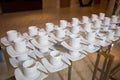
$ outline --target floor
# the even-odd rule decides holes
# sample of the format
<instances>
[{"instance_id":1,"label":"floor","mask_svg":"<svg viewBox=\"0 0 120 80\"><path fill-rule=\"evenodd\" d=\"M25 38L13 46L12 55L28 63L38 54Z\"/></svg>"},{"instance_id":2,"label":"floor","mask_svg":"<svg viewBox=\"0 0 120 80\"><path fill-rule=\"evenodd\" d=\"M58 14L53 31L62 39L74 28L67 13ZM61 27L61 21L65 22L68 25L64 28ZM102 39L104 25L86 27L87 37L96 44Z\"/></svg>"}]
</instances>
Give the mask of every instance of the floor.
<instances>
[{"instance_id":1,"label":"floor","mask_svg":"<svg viewBox=\"0 0 120 80\"><path fill-rule=\"evenodd\" d=\"M72 79L71 80L91 80L92 77L93 71L94 70L94 64L95 64L96 57L97 53L89 54L88 56L78 61L73 62L73 68L72 68L72 77L71 77ZM10 21L10 22L4 22L2 23L2 20L0 24L1 24L1 26L4 26L4 24L10 25L9 26L13 26L14 29L14 26L20 26L18 25L19 24L19 21L16 20L18 18L20 19L21 22L20 23L24 23L24 26L28 26L28 23L24 23L27 20L29 19L29 21L31 21L31 25L36 24L36 27L38 24L42 24L45 23L45 22L50 21L50 20L47 20L47 17L52 17L51 16L47 14L47 16L46 15L44 15L44 19L42 21L38 19L39 16L37 16L38 14L36 14L34 15L34 14L29 14L29 12L27 13L25 12L25 17L23 13L21 16L18 17L19 16L13 18L13 16L15 16L13 12L13 16L12 16L8 18L8 21ZM49 74L48 78L46 78L45 80L67 80L67 71L68 71L68 69L65 69L59 72L57 72L57 74L56 73L53 73L53 74ZM117 65L118 63L120 63L120 42L119 45L117 44L112 48L111 54L115 56L115 58L113 64L112 64L112 69L114 66ZM0 62L0 80L7 80L5 79L7 75L8 76L8 74L7 74L7 67L5 61L2 61ZM12 78L8 80L14 80L14 78ZM7 31L8 30L3 28L3 30ZM68 17L65 17L63 16L63 18L68 18ZM35 22L37 20L41 22ZM104 10L100 10L104 12ZM79 13L75 15L79 15ZM78 16L75 16L75 17L78 17ZM23 24L20 25L23 26ZM50 14L52 14L51 12ZM28 14L27 16L26 14ZM55 18L55 16L53 18ZM2 18L1 16L0 18ZM23 19L22 17L24 17ZM5 20L3 19L3 21ZM51 19L51 21L53 20ZM3 36L2 34L1 36ZM26 28L25 28L26 31ZM3 24L3 23L5 23ZM2 32L0 31L0 32ZM97 8L96 8L97 9ZM102 8L101 9L102 9ZM95 10L95 9L94 9ZM64 13L63 13L64 14ZM7 14L6 14L7 15ZM67 15L67 14L66 14ZM62 16L62 15L61 15ZM45 21L44 21L45 20ZM41 26L40 26L41 27ZM2 28L2 27L1 28ZM0 54L1 54L1 53Z\"/></svg>"}]
</instances>

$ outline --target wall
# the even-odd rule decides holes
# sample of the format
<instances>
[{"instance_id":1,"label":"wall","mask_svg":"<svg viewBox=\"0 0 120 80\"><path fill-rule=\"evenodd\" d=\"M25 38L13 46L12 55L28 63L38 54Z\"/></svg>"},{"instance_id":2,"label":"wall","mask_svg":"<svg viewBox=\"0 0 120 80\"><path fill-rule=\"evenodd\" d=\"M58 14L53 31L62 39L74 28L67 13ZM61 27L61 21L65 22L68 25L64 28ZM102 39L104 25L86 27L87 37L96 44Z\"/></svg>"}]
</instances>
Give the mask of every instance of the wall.
<instances>
[{"instance_id":1,"label":"wall","mask_svg":"<svg viewBox=\"0 0 120 80\"><path fill-rule=\"evenodd\" d=\"M42 0L43 9L55 8L59 8L60 7L59 3L60 5L60 0Z\"/></svg>"},{"instance_id":2,"label":"wall","mask_svg":"<svg viewBox=\"0 0 120 80\"><path fill-rule=\"evenodd\" d=\"M70 5L71 3L70 7L72 8L75 7L79 7L80 5L78 0L71 0L71 1Z\"/></svg>"},{"instance_id":3,"label":"wall","mask_svg":"<svg viewBox=\"0 0 120 80\"><path fill-rule=\"evenodd\" d=\"M113 12L113 14L120 16L120 0L116 0Z\"/></svg>"},{"instance_id":4,"label":"wall","mask_svg":"<svg viewBox=\"0 0 120 80\"><path fill-rule=\"evenodd\" d=\"M0 15L2 13L1 6L0 4Z\"/></svg>"}]
</instances>

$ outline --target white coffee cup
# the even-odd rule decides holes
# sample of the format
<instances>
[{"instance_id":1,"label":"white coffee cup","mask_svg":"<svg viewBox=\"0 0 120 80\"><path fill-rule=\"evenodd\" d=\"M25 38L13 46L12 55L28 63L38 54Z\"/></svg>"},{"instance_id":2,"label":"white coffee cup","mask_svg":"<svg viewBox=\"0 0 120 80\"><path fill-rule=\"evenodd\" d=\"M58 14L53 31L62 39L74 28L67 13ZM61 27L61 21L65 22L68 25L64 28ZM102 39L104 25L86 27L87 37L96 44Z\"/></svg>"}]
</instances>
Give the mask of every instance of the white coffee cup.
<instances>
[{"instance_id":1,"label":"white coffee cup","mask_svg":"<svg viewBox=\"0 0 120 80\"><path fill-rule=\"evenodd\" d=\"M87 36L87 40L91 41L92 42L96 41L95 40L95 38L96 34L92 32L88 32Z\"/></svg>"},{"instance_id":2,"label":"white coffee cup","mask_svg":"<svg viewBox=\"0 0 120 80\"><path fill-rule=\"evenodd\" d=\"M56 36L59 38L64 38L65 36L65 30L60 28L59 27L56 31Z\"/></svg>"},{"instance_id":3,"label":"white coffee cup","mask_svg":"<svg viewBox=\"0 0 120 80\"><path fill-rule=\"evenodd\" d=\"M25 52L27 50L26 45L26 43L24 39L20 37L18 38L13 41L14 43L14 47L17 52Z\"/></svg>"},{"instance_id":4,"label":"white coffee cup","mask_svg":"<svg viewBox=\"0 0 120 80\"><path fill-rule=\"evenodd\" d=\"M98 15L94 14L92 14L91 19L92 22L96 21L97 19L98 21Z\"/></svg>"},{"instance_id":5,"label":"white coffee cup","mask_svg":"<svg viewBox=\"0 0 120 80\"><path fill-rule=\"evenodd\" d=\"M49 44L48 37L49 39L48 35L43 33L44 34L40 34L39 37L38 41L40 45L44 46Z\"/></svg>"},{"instance_id":6,"label":"white coffee cup","mask_svg":"<svg viewBox=\"0 0 120 80\"><path fill-rule=\"evenodd\" d=\"M65 20L60 20L60 27L62 28L66 28L67 27L67 23L69 23Z\"/></svg>"},{"instance_id":7,"label":"white coffee cup","mask_svg":"<svg viewBox=\"0 0 120 80\"><path fill-rule=\"evenodd\" d=\"M116 28L116 24L111 24L110 27L112 28Z\"/></svg>"},{"instance_id":8,"label":"white coffee cup","mask_svg":"<svg viewBox=\"0 0 120 80\"><path fill-rule=\"evenodd\" d=\"M100 28L102 23L101 20L96 20L94 23L94 27Z\"/></svg>"},{"instance_id":9,"label":"white coffee cup","mask_svg":"<svg viewBox=\"0 0 120 80\"><path fill-rule=\"evenodd\" d=\"M38 34L38 28L35 26L32 26L28 27L28 32L30 36L34 36Z\"/></svg>"},{"instance_id":10,"label":"white coffee cup","mask_svg":"<svg viewBox=\"0 0 120 80\"><path fill-rule=\"evenodd\" d=\"M46 25L46 31L49 32L53 31L54 27L54 24L52 23L48 23L44 24Z\"/></svg>"},{"instance_id":11,"label":"white coffee cup","mask_svg":"<svg viewBox=\"0 0 120 80\"><path fill-rule=\"evenodd\" d=\"M76 49L80 48L80 38L71 37L70 41L69 45L70 43L70 46Z\"/></svg>"},{"instance_id":12,"label":"white coffee cup","mask_svg":"<svg viewBox=\"0 0 120 80\"><path fill-rule=\"evenodd\" d=\"M34 80L40 76L40 71L37 70L37 67L38 63L31 59L29 60L25 60L27 61L23 62L23 72L25 76L33 80Z\"/></svg>"},{"instance_id":13,"label":"white coffee cup","mask_svg":"<svg viewBox=\"0 0 120 80\"><path fill-rule=\"evenodd\" d=\"M105 17L104 22L103 21L104 25L110 25L110 18L109 17Z\"/></svg>"},{"instance_id":14,"label":"white coffee cup","mask_svg":"<svg viewBox=\"0 0 120 80\"><path fill-rule=\"evenodd\" d=\"M82 16L82 23L84 24L85 23L89 23L89 19L88 16Z\"/></svg>"},{"instance_id":15,"label":"white coffee cup","mask_svg":"<svg viewBox=\"0 0 120 80\"><path fill-rule=\"evenodd\" d=\"M91 26L92 28L92 24L90 23L86 23L82 26L84 26L85 31L90 32L92 31Z\"/></svg>"},{"instance_id":16,"label":"white coffee cup","mask_svg":"<svg viewBox=\"0 0 120 80\"><path fill-rule=\"evenodd\" d=\"M99 13L99 18L100 20L104 20L105 16L105 13Z\"/></svg>"},{"instance_id":17,"label":"white coffee cup","mask_svg":"<svg viewBox=\"0 0 120 80\"><path fill-rule=\"evenodd\" d=\"M120 27L117 27L116 35L119 36L120 36Z\"/></svg>"},{"instance_id":18,"label":"white coffee cup","mask_svg":"<svg viewBox=\"0 0 120 80\"><path fill-rule=\"evenodd\" d=\"M40 31L38 33L39 36L43 36L47 34L45 30L44 29L40 29Z\"/></svg>"},{"instance_id":19,"label":"white coffee cup","mask_svg":"<svg viewBox=\"0 0 120 80\"><path fill-rule=\"evenodd\" d=\"M55 66L61 66L63 64L62 60L62 56L61 56L59 51L53 51L51 52L50 53L50 57L51 55L50 59L50 63Z\"/></svg>"},{"instance_id":20,"label":"white coffee cup","mask_svg":"<svg viewBox=\"0 0 120 80\"><path fill-rule=\"evenodd\" d=\"M108 35L109 39L112 39L110 40L114 39L114 37L115 33L113 31L109 30L108 33L109 31Z\"/></svg>"},{"instance_id":21,"label":"white coffee cup","mask_svg":"<svg viewBox=\"0 0 120 80\"><path fill-rule=\"evenodd\" d=\"M72 24L78 26L80 22L78 18L72 18Z\"/></svg>"},{"instance_id":22,"label":"white coffee cup","mask_svg":"<svg viewBox=\"0 0 120 80\"><path fill-rule=\"evenodd\" d=\"M80 29L80 26L73 25L71 29L72 33L75 34L79 33Z\"/></svg>"},{"instance_id":23,"label":"white coffee cup","mask_svg":"<svg viewBox=\"0 0 120 80\"><path fill-rule=\"evenodd\" d=\"M12 41L18 38L18 32L15 30L11 30L7 31L7 37L8 41Z\"/></svg>"},{"instance_id":24,"label":"white coffee cup","mask_svg":"<svg viewBox=\"0 0 120 80\"><path fill-rule=\"evenodd\" d=\"M112 15L111 22L116 23L118 20L118 16L114 15Z\"/></svg>"}]
</instances>

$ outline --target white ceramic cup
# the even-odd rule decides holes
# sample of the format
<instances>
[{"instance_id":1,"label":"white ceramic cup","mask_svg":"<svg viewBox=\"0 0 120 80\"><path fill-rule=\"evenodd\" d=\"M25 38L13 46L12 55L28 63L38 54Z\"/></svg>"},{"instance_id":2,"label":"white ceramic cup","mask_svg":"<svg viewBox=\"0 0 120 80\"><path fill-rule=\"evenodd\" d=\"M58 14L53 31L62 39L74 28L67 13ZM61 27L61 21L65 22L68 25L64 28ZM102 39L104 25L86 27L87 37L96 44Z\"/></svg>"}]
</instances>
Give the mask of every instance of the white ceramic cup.
<instances>
[{"instance_id":1,"label":"white ceramic cup","mask_svg":"<svg viewBox=\"0 0 120 80\"><path fill-rule=\"evenodd\" d=\"M87 40L90 40L88 41L94 42L95 40L95 38L96 34L92 32L89 32L87 35Z\"/></svg>"},{"instance_id":2,"label":"white ceramic cup","mask_svg":"<svg viewBox=\"0 0 120 80\"><path fill-rule=\"evenodd\" d=\"M34 36L38 34L38 28L35 26L32 26L28 27L28 32L30 36Z\"/></svg>"},{"instance_id":3,"label":"white ceramic cup","mask_svg":"<svg viewBox=\"0 0 120 80\"><path fill-rule=\"evenodd\" d=\"M100 20L104 20L105 16L105 13L99 13L99 18Z\"/></svg>"},{"instance_id":4,"label":"white ceramic cup","mask_svg":"<svg viewBox=\"0 0 120 80\"><path fill-rule=\"evenodd\" d=\"M109 29L109 27L103 27L104 32L105 31L108 31Z\"/></svg>"},{"instance_id":5,"label":"white ceramic cup","mask_svg":"<svg viewBox=\"0 0 120 80\"><path fill-rule=\"evenodd\" d=\"M90 32L91 32L92 28L91 30L92 24L91 23L87 23L83 25L85 30L85 31Z\"/></svg>"},{"instance_id":6,"label":"white ceramic cup","mask_svg":"<svg viewBox=\"0 0 120 80\"><path fill-rule=\"evenodd\" d=\"M120 36L120 27L117 27L116 35L119 36Z\"/></svg>"},{"instance_id":7,"label":"white ceramic cup","mask_svg":"<svg viewBox=\"0 0 120 80\"><path fill-rule=\"evenodd\" d=\"M104 25L110 25L110 18L109 17L105 17L104 22L103 21Z\"/></svg>"},{"instance_id":8,"label":"white ceramic cup","mask_svg":"<svg viewBox=\"0 0 120 80\"><path fill-rule=\"evenodd\" d=\"M92 14L91 17L91 21L93 21L93 22L97 20L98 20L98 15L94 14Z\"/></svg>"},{"instance_id":9,"label":"white ceramic cup","mask_svg":"<svg viewBox=\"0 0 120 80\"><path fill-rule=\"evenodd\" d=\"M78 18L72 18L72 24L77 26L77 24L78 26L80 22Z\"/></svg>"},{"instance_id":10,"label":"white ceramic cup","mask_svg":"<svg viewBox=\"0 0 120 80\"><path fill-rule=\"evenodd\" d=\"M118 16L114 15L112 15L111 20L111 22L116 23L118 20Z\"/></svg>"},{"instance_id":11,"label":"white ceramic cup","mask_svg":"<svg viewBox=\"0 0 120 80\"><path fill-rule=\"evenodd\" d=\"M114 37L115 33L113 31L109 30L108 33L109 31L108 35L109 39L112 39L110 40L114 39Z\"/></svg>"},{"instance_id":12,"label":"white ceramic cup","mask_svg":"<svg viewBox=\"0 0 120 80\"><path fill-rule=\"evenodd\" d=\"M37 69L37 67L38 63L31 59L29 60L25 60L27 61L23 62L23 72L25 76L33 80L34 80L40 76L40 73Z\"/></svg>"},{"instance_id":13,"label":"white ceramic cup","mask_svg":"<svg viewBox=\"0 0 120 80\"><path fill-rule=\"evenodd\" d=\"M60 27L62 28L66 28L68 23L66 20L60 20Z\"/></svg>"},{"instance_id":14,"label":"white ceramic cup","mask_svg":"<svg viewBox=\"0 0 120 80\"><path fill-rule=\"evenodd\" d=\"M82 23L84 24L85 23L89 23L89 19L88 16L82 16Z\"/></svg>"},{"instance_id":15,"label":"white ceramic cup","mask_svg":"<svg viewBox=\"0 0 120 80\"><path fill-rule=\"evenodd\" d=\"M60 38L64 38L65 36L65 30L63 29L57 29L56 34L57 37Z\"/></svg>"},{"instance_id":16,"label":"white ceramic cup","mask_svg":"<svg viewBox=\"0 0 120 80\"><path fill-rule=\"evenodd\" d=\"M71 29L71 31L74 35L75 34L79 33L80 29L80 26L73 25Z\"/></svg>"},{"instance_id":17,"label":"white ceramic cup","mask_svg":"<svg viewBox=\"0 0 120 80\"><path fill-rule=\"evenodd\" d=\"M62 60L62 56L61 56L59 51L53 51L51 52L50 53L50 57L51 55L50 59L50 63L55 66L61 66L63 64Z\"/></svg>"},{"instance_id":18,"label":"white ceramic cup","mask_svg":"<svg viewBox=\"0 0 120 80\"><path fill-rule=\"evenodd\" d=\"M8 41L12 41L18 38L18 32L15 30L11 30L7 31L7 37Z\"/></svg>"},{"instance_id":19,"label":"white ceramic cup","mask_svg":"<svg viewBox=\"0 0 120 80\"><path fill-rule=\"evenodd\" d=\"M52 23L48 23L44 24L46 25L46 31L49 32L53 31L54 29L54 24Z\"/></svg>"},{"instance_id":20,"label":"white ceramic cup","mask_svg":"<svg viewBox=\"0 0 120 80\"><path fill-rule=\"evenodd\" d=\"M80 48L80 38L71 38L70 41L70 43L69 43L71 47L75 48L76 49Z\"/></svg>"},{"instance_id":21,"label":"white ceramic cup","mask_svg":"<svg viewBox=\"0 0 120 80\"><path fill-rule=\"evenodd\" d=\"M112 28L116 28L116 24L111 24L110 27Z\"/></svg>"},{"instance_id":22,"label":"white ceramic cup","mask_svg":"<svg viewBox=\"0 0 120 80\"><path fill-rule=\"evenodd\" d=\"M14 47L17 52L25 52L27 48L26 47L26 43L24 39L20 37L18 38L13 41L14 43Z\"/></svg>"},{"instance_id":23,"label":"white ceramic cup","mask_svg":"<svg viewBox=\"0 0 120 80\"><path fill-rule=\"evenodd\" d=\"M40 45L44 46L49 44L48 37L48 35L46 34L42 34L38 36L40 37L39 38L38 41Z\"/></svg>"},{"instance_id":24,"label":"white ceramic cup","mask_svg":"<svg viewBox=\"0 0 120 80\"><path fill-rule=\"evenodd\" d=\"M94 27L100 28L102 23L101 20L96 20L94 23Z\"/></svg>"}]
</instances>

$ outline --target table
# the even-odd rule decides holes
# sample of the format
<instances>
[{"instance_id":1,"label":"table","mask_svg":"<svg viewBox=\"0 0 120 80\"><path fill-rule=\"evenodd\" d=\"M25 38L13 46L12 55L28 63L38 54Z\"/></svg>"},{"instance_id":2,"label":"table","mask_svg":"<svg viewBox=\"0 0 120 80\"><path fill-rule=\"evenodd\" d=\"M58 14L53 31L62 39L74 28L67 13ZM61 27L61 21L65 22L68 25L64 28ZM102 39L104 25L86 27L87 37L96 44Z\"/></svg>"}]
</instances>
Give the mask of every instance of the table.
<instances>
[{"instance_id":1,"label":"table","mask_svg":"<svg viewBox=\"0 0 120 80\"><path fill-rule=\"evenodd\" d=\"M2 37L6 35L5 32L11 29L15 29L21 32L25 32L27 30L28 26L33 25L35 25L40 28L43 27L44 29L45 25L43 25L47 22L52 22L56 24L59 24L59 20L64 19L70 21L71 21L71 18L76 17L82 19L80 18L84 15L89 16L93 13L97 13L101 12L101 10L93 8L87 7L85 8L67 8L52 10L53 9L49 10L37 11L23 12L17 13L3 14L0 16L0 20L1 28L2 28L0 32L1 32L0 38L1 37ZM6 59L7 61L7 58Z\"/></svg>"}]
</instances>

